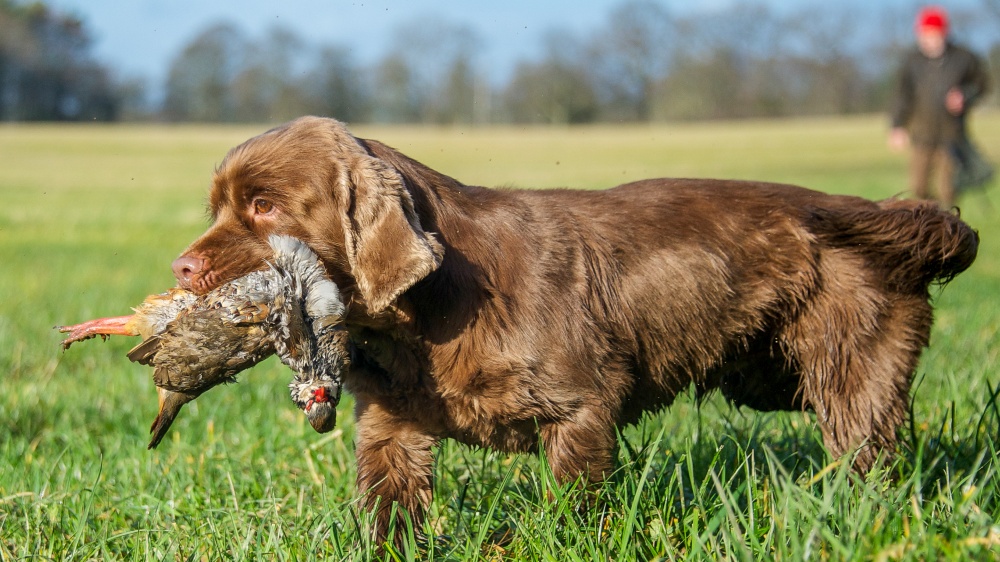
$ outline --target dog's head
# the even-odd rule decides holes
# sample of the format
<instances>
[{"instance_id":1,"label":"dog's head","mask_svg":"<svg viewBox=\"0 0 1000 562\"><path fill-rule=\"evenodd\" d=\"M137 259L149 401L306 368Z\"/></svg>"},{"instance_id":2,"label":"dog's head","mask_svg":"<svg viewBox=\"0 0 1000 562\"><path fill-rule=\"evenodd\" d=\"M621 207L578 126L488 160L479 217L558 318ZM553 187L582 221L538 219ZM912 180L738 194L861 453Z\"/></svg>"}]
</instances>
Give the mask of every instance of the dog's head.
<instances>
[{"instance_id":1,"label":"dog's head","mask_svg":"<svg viewBox=\"0 0 1000 562\"><path fill-rule=\"evenodd\" d=\"M211 227L182 253L172 266L179 283L201 295L226 282L264 267L272 252L266 241L270 234L287 234L305 241L321 258L329 274L340 284L356 289L355 300L361 300L370 313L381 311L393 302L399 295L439 266L444 251L433 235L424 231L402 177L391 165L371 155L343 124L331 119L303 117L259 135L230 150L214 175L210 195Z\"/></svg>"}]
</instances>

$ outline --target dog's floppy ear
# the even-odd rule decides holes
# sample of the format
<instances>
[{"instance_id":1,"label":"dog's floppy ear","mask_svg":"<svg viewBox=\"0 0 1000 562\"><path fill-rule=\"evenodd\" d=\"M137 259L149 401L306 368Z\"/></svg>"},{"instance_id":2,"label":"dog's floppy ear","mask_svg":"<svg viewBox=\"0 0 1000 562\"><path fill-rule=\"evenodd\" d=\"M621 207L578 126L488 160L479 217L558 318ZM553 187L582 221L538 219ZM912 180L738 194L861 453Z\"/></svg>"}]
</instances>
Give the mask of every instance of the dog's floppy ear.
<instances>
[{"instance_id":1,"label":"dog's floppy ear","mask_svg":"<svg viewBox=\"0 0 1000 562\"><path fill-rule=\"evenodd\" d=\"M401 294L440 265L444 252L443 248L433 235L424 232L414 209L413 201L398 172L384 161L366 154L356 154L346 171L347 189L344 218L345 249L352 274L369 311L375 313L382 311Z\"/></svg>"}]
</instances>

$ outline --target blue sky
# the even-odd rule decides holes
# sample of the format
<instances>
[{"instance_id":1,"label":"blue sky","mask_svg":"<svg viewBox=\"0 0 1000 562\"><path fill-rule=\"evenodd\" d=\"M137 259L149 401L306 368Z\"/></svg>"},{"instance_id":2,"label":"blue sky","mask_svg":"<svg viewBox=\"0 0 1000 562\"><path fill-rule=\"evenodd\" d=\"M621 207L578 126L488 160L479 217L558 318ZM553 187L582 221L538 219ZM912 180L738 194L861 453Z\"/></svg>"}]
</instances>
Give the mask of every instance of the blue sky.
<instances>
[{"instance_id":1,"label":"blue sky","mask_svg":"<svg viewBox=\"0 0 1000 562\"><path fill-rule=\"evenodd\" d=\"M385 52L397 26L422 16L433 15L453 23L471 26L483 40L483 61L491 67L491 73L504 73L519 59L531 57L538 50L544 30L559 28L581 33L598 29L607 16L623 0L507 0L484 2L453 0L367 0L361 1L305 0L47 0L51 6L82 16L95 39L94 50L99 60L108 63L126 75L147 78L154 89L160 85L170 61L186 43L210 24L230 20L252 36L259 36L276 24L289 28L311 44L336 44L349 46L360 63L372 61ZM658 0L673 13L723 10L742 0ZM874 5L915 4L916 0L846 0L861 16ZM779 10L807 6L808 0L756 0ZM976 5L980 0L951 0L950 4Z\"/></svg>"},{"instance_id":2,"label":"blue sky","mask_svg":"<svg viewBox=\"0 0 1000 562\"><path fill-rule=\"evenodd\" d=\"M83 17L94 36L96 53L99 58L132 73L156 76L162 75L170 60L186 42L211 23L226 20L234 22L251 35L258 36L276 24L287 27L312 43L349 45L360 61L372 60L384 52L396 27L415 18L432 14L456 23L471 25L484 40L485 55L501 64L521 56L530 56L544 30L557 26L579 31L594 29L620 0L581 1L577 0L506 0L495 2L396 0L335 1L327 0L284 0L279 2L258 0L49 0L50 5ZM706 8L724 4L725 0L706 3Z\"/></svg>"}]
</instances>

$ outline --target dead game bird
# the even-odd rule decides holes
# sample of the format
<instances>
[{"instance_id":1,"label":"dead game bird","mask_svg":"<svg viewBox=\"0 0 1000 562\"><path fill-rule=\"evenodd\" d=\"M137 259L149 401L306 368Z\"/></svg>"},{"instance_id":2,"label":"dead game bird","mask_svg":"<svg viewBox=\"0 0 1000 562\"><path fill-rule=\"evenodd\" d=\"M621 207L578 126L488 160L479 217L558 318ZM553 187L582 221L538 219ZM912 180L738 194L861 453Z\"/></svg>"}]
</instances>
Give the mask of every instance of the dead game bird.
<instances>
[{"instance_id":1,"label":"dead game bird","mask_svg":"<svg viewBox=\"0 0 1000 562\"><path fill-rule=\"evenodd\" d=\"M62 343L64 350L74 342L98 336L121 335L140 335L144 340L127 354L130 360L154 367L154 379L159 395L159 412L151 427L150 448L155 448L169 428L182 406L217 385L235 381L235 375L275 353L296 373L291 388L293 401L305 412L312 426L318 431L329 431L335 422L335 408L340 396L340 370L349 364L346 334L341 325L345 309L337 286L327 278L315 255L304 243L288 236L273 236L268 239L275 255L268 269L250 273L199 297L188 291L177 288L146 298L133 315L99 319L58 329L71 335Z\"/></svg>"},{"instance_id":2,"label":"dead game bird","mask_svg":"<svg viewBox=\"0 0 1000 562\"><path fill-rule=\"evenodd\" d=\"M335 428L336 418L336 406L339 402L341 394L340 373L350 366L350 357L347 331L342 326L332 326L327 329L313 329L316 335L311 357L298 363L299 369L286 362L296 372L296 376L289 385L291 396L296 405L305 412L312 427L319 433L325 433Z\"/></svg>"}]
</instances>

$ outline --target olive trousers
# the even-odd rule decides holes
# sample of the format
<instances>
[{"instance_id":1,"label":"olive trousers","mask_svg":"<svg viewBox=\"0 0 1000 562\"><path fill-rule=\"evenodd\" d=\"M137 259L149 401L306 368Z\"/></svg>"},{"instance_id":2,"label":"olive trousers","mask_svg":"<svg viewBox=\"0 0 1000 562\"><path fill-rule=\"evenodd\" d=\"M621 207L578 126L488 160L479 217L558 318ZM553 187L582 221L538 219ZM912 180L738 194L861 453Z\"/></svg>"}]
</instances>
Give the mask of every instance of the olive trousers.
<instances>
[{"instance_id":1,"label":"olive trousers","mask_svg":"<svg viewBox=\"0 0 1000 562\"><path fill-rule=\"evenodd\" d=\"M947 146L943 144L913 144L912 151L910 169L910 184L914 196L919 199L937 199L943 208L949 208L953 206L955 201L955 190L954 179L955 165ZM936 185L937 197L932 197L930 190L932 177Z\"/></svg>"}]
</instances>

